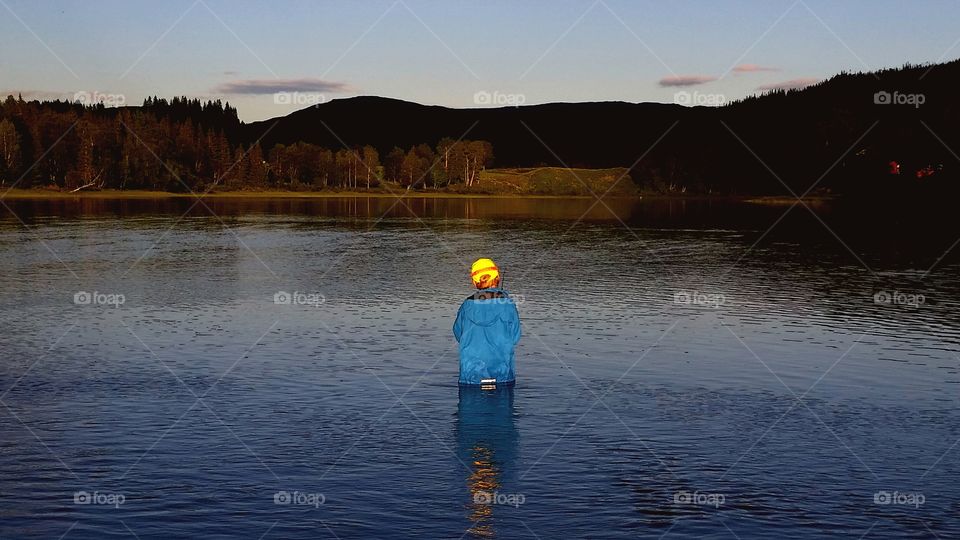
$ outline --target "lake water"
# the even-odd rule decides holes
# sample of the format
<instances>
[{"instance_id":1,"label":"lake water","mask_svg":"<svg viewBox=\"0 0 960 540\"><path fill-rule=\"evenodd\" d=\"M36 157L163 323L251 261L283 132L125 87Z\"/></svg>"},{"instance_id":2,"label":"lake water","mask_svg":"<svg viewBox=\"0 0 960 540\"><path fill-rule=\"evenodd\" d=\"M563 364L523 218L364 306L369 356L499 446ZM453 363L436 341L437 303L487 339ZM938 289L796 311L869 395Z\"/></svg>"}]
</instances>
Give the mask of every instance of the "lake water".
<instances>
[{"instance_id":1,"label":"lake water","mask_svg":"<svg viewBox=\"0 0 960 540\"><path fill-rule=\"evenodd\" d=\"M412 199L401 203L387 199L157 201L5 201L0 213L0 538L834 538L956 538L960 533L960 396L960 264L949 249L960 234L955 224L928 231L922 213L880 212L870 219L837 203L792 208L714 201L481 200ZM524 336L518 350L517 387L489 392L458 389L456 350L450 329L456 310L469 291L468 264L478 256L492 256L504 269L506 286L519 299Z\"/></svg>"}]
</instances>

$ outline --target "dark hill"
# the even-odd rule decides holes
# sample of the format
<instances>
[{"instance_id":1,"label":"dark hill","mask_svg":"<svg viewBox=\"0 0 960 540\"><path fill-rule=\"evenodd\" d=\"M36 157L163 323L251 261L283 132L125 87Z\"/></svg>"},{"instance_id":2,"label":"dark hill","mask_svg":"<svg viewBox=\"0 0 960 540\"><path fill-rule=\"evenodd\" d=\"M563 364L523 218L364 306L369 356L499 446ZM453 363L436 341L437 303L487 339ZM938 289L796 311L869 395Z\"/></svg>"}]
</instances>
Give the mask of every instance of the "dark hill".
<instances>
[{"instance_id":1,"label":"dark hill","mask_svg":"<svg viewBox=\"0 0 960 540\"><path fill-rule=\"evenodd\" d=\"M636 146L648 135L651 143L676 120L689 118L693 111L677 105L615 102L589 103L558 103L518 107L455 109L437 106L427 106L399 100L379 97L357 97L336 100L296 112L282 118L253 123L244 127L243 140L251 142L266 133L261 142L266 149L277 143L308 142L330 148L370 144L384 154L395 146L405 148L425 142L433 146L443 137L487 140L494 145L497 166L562 165L551 150L570 166L600 167L629 165L636 157ZM643 124L644 130L627 135L624 129Z\"/></svg>"},{"instance_id":2,"label":"dark hill","mask_svg":"<svg viewBox=\"0 0 960 540\"><path fill-rule=\"evenodd\" d=\"M299 111L288 116L240 126L241 139L249 143L261 137L263 147L305 141L332 148L370 144L384 154L395 146L406 148L424 142L434 145L443 137L489 140L493 144L496 166L523 167L543 165L581 167L634 167L632 177L647 188L721 192L787 193L782 181L799 194L812 186L846 192L892 182L894 188L914 188L920 183L945 185L960 180L955 150L960 147L960 60L931 66L908 66L869 73L844 73L802 90L769 93L716 108L626 102L560 103L515 107L455 109L377 97L340 99ZM887 173L891 160L901 165L901 175L893 179ZM884 94L891 101L911 99L911 103L884 103ZM917 181L917 170L934 173Z\"/></svg>"}]
</instances>

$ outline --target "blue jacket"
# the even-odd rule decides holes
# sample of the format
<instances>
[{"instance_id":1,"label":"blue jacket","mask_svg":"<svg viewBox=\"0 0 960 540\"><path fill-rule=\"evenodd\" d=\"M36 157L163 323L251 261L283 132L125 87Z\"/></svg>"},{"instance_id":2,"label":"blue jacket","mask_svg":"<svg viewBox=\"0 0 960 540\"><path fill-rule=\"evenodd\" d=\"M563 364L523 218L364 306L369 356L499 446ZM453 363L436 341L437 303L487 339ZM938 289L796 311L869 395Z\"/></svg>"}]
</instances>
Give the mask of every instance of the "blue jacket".
<instances>
[{"instance_id":1,"label":"blue jacket","mask_svg":"<svg viewBox=\"0 0 960 540\"><path fill-rule=\"evenodd\" d=\"M521 338L520 322L516 305L505 290L496 287L479 291L465 300L459 310L453 328L453 333L459 343L460 364L459 369L459 384L464 385L479 385L483 379L496 379L496 383L511 383L515 381L514 348ZM485 296L490 298L480 299Z\"/></svg>"}]
</instances>

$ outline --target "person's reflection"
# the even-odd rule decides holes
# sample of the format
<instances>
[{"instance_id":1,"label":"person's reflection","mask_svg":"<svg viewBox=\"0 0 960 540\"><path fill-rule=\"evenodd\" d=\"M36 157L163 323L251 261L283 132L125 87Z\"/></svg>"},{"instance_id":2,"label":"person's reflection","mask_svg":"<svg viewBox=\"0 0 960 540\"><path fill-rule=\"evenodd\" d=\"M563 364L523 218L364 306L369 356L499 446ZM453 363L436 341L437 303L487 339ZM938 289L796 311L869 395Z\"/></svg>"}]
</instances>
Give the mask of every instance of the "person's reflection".
<instances>
[{"instance_id":1,"label":"person's reflection","mask_svg":"<svg viewBox=\"0 0 960 540\"><path fill-rule=\"evenodd\" d=\"M516 466L519 438L514 419L513 395L513 385L489 389L482 387L460 386L458 414L456 426L459 457L472 469L466 481L470 494L468 517L472 523L469 532L478 537L493 537L495 533L493 526L494 512L499 504L514 504L518 495L515 490Z\"/></svg>"}]
</instances>

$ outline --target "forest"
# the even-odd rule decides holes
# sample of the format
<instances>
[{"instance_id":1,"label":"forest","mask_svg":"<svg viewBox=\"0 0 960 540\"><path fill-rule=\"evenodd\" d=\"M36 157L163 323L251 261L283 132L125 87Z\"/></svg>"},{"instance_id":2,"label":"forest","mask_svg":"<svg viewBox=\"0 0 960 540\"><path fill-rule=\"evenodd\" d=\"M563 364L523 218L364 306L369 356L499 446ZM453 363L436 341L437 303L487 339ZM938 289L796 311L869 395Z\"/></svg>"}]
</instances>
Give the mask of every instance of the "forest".
<instances>
[{"instance_id":1,"label":"forest","mask_svg":"<svg viewBox=\"0 0 960 540\"><path fill-rule=\"evenodd\" d=\"M236 109L219 101L206 101L178 97L171 100L150 97L139 107L108 108L101 105L86 106L72 103L27 101L9 95L0 107L0 187L45 188L71 191L87 189L156 190L173 192L256 189L282 189L293 190L328 189L353 190L374 188L384 180L415 188L437 188L460 184L468 187L477 183L479 171L493 163L493 146L487 141L442 139L434 146L424 143L405 148L394 147L384 155L370 144L328 149L311 143L276 144L265 150L257 140L247 144L239 140L239 122Z\"/></svg>"}]
</instances>

